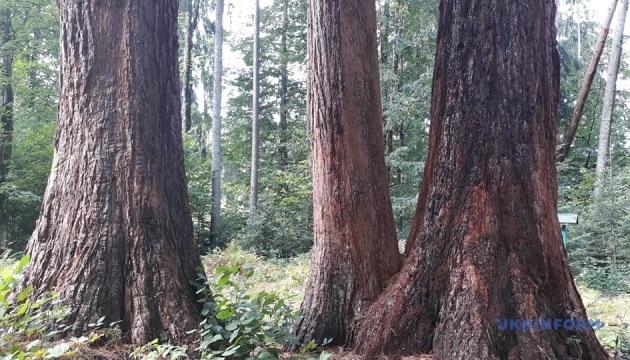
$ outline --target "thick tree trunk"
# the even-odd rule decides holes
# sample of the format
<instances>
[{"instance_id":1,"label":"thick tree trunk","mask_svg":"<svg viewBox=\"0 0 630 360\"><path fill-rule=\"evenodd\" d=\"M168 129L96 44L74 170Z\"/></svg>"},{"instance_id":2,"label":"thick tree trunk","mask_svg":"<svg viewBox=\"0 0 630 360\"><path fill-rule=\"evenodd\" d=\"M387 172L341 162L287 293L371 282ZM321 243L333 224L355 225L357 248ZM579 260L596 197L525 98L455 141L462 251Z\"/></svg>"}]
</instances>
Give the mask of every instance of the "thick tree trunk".
<instances>
[{"instance_id":1,"label":"thick tree trunk","mask_svg":"<svg viewBox=\"0 0 630 360\"><path fill-rule=\"evenodd\" d=\"M13 102L14 100L12 82L13 56L10 49L9 42L13 40L13 31L11 21L11 11L3 8L0 12L0 40L2 46L0 50L0 71L3 79L0 85L0 186L6 182L12 150L13 118ZM8 247L9 240L8 227L8 214L6 210L7 201L7 197L4 193L0 192L0 251Z\"/></svg>"},{"instance_id":2,"label":"thick tree trunk","mask_svg":"<svg viewBox=\"0 0 630 360\"><path fill-rule=\"evenodd\" d=\"M571 146L578 128L586 103L587 97L590 91L605 44L618 0L611 0L606 17L602 25L599 36L594 49L592 57L587 68L571 119L563 138L563 143L558 150L557 159L558 162L563 162L569 154Z\"/></svg>"},{"instance_id":3,"label":"thick tree trunk","mask_svg":"<svg viewBox=\"0 0 630 360\"><path fill-rule=\"evenodd\" d=\"M610 144L610 136L612 119L616 89L616 83L619 71L622 52L623 36L625 25L626 15L628 10L629 0L622 0L621 6L619 12L612 43L613 47L611 53L608 67L608 71L602 109L602 115L600 123L599 141L598 146L594 194L597 199L600 195L603 184L604 173L608 157L608 152Z\"/></svg>"},{"instance_id":4,"label":"thick tree trunk","mask_svg":"<svg viewBox=\"0 0 630 360\"><path fill-rule=\"evenodd\" d=\"M371 0L346 1L340 0L310 0L308 9L309 93L308 101L313 162L314 206L314 245L311 257L312 264L300 318L295 331L299 341L306 342L313 340L320 343L326 338L332 338L332 344L344 344L349 328L355 319L365 314L367 307L383 289L387 280L400 269L400 260L388 187L384 153L376 32L375 2Z\"/></svg>"},{"instance_id":5,"label":"thick tree trunk","mask_svg":"<svg viewBox=\"0 0 630 360\"><path fill-rule=\"evenodd\" d=\"M213 91L213 111L212 134L212 178L211 182L212 200L211 231L211 237L210 242L212 247L221 245L221 175L222 171L221 152L221 117L222 85L223 69L222 65L223 33L223 22L224 0L217 0L216 11L215 30L216 28Z\"/></svg>"},{"instance_id":6,"label":"thick tree trunk","mask_svg":"<svg viewBox=\"0 0 630 360\"><path fill-rule=\"evenodd\" d=\"M61 22L61 69L59 111L53 164L39 219L27 249L32 258L25 275L25 283L35 287L37 295L53 289L60 295L69 312L65 319L74 334L83 333L89 323L104 315L106 323L122 320L121 326L132 343L140 344L166 335L176 343L189 343L192 337L185 332L197 327L197 308L195 291L188 282L196 278L196 268L202 265L194 239L185 177L181 128L181 107L177 63L177 2L164 0L136 1L131 0L78 2L74 0L58 0Z\"/></svg>"},{"instance_id":7,"label":"thick tree trunk","mask_svg":"<svg viewBox=\"0 0 630 360\"><path fill-rule=\"evenodd\" d=\"M559 58L556 47L554 20L556 8L553 0L512 1L496 0L479 2L466 0L445 0L440 3L440 12L432 96L429 152L416 213L407 244L407 254L402 270L368 311L368 316L359 324L355 339L355 351L370 360L380 353L433 353L436 359L607 359L592 330L511 331L498 329L496 319L586 319L586 313L573 281L562 244L557 217L557 182L555 164L555 144L559 82Z\"/></svg>"},{"instance_id":8,"label":"thick tree trunk","mask_svg":"<svg viewBox=\"0 0 630 360\"><path fill-rule=\"evenodd\" d=\"M194 30L196 29L198 20L199 12L200 0L186 0L186 6L185 34L184 63L183 90L184 94L183 99L184 104L183 119L183 128L185 132L189 132L192 127L192 98L193 94L192 83L192 69L193 65L192 58L193 40Z\"/></svg>"},{"instance_id":9,"label":"thick tree trunk","mask_svg":"<svg viewBox=\"0 0 630 360\"><path fill-rule=\"evenodd\" d=\"M253 61L253 94L252 129L252 146L251 165L250 188L250 216L254 214L257 207L258 199L258 183L259 161L259 151L260 147L259 140L259 132L260 130L259 121L260 99L259 101L260 91L259 77L260 67L259 63L260 57L260 9L259 0L255 0L254 21Z\"/></svg>"}]
</instances>

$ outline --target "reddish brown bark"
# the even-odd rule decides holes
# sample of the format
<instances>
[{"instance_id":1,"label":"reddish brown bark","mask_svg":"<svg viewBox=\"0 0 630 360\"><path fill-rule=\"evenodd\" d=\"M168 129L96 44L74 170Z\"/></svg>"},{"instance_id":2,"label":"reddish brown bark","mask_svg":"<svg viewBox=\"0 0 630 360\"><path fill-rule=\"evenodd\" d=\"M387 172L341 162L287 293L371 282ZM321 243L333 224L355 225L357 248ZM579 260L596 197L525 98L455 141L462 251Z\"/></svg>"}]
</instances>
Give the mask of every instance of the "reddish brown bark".
<instances>
[{"instance_id":1,"label":"reddish brown bark","mask_svg":"<svg viewBox=\"0 0 630 360\"><path fill-rule=\"evenodd\" d=\"M376 33L375 1L371 0L344 1L340 0L310 0L308 13L309 19L309 104L314 190L314 246L311 257L312 261L304 302L301 307L302 314L295 333L302 342L313 340L320 343L326 338L333 339L332 344L345 344L348 328L356 317L360 316L382 290L388 278L398 271L400 264L393 214L389 196L384 153Z\"/></svg>"},{"instance_id":2,"label":"reddish brown bark","mask_svg":"<svg viewBox=\"0 0 630 360\"><path fill-rule=\"evenodd\" d=\"M369 315L360 323L355 338L355 351L371 360L379 353L404 354L432 353L437 359L603 359L607 357L591 331L564 330L540 331L499 331L495 319L549 319L586 318L585 310L573 281L561 241L557 216L557 181L554 155L559 91L559 58L556 47L554 20L556 8L553 0L512 1L504 0L475 1L465 0L445 0L441 2L432 98L429 153L416 214L409 237L403 269L368 311Z\"/></svg>"},{"instance_id":3,"label":"reddish brown bark","mask_svg":"<svg viewBox=\"0 0 630 360\"><path fill-rule=\"evenodd\" d=\"M195 294L189 282L195 278L195 268L202 265L193 236L184 169L177 61L177 2L166 0L138 1L90 1L58 0L61 22L61 79L58 123L53 164L39 219L26 251L33 256L24 279L40 293L55 289L69 310L66 320L75 334L86 329L87 324L105 315L105 323L122 320L122 327L131 342L138 344L166 336L178 343L190 343L186 331L197 328Z\"/></svg>"}]
</instances>

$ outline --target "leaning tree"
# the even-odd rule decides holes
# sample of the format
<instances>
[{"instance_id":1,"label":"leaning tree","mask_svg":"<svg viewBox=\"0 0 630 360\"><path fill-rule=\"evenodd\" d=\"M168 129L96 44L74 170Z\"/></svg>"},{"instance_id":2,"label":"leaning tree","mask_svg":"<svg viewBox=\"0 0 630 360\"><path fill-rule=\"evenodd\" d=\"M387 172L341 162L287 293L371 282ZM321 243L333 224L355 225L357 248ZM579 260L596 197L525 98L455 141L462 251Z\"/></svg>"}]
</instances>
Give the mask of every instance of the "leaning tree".
<instances>
[{"instance_id":1,"label":"leaning tree","mask_svg":"<svg viewBox=\"0 0 630 360\"><path fill-rule=\"evenodd\" d=\"M187 330L196 328L197 309L194 291L189 284L201 262L193 236L184 169L177 57L177 0L74 1L58 0L61 23L61 65L59 111L53 164L39 219L27 249L32 258L24 280L40 293L55 289L70 312L66 320L74 333L80 333L92 322L105 315L105 322L120 321L131 342L138 344L166 335L179 344L188 341Z\"/></svg>"},{"instance_id":2,"label":"leaning tree","mask_svg":"<svg viewBox=\"0 0 630 360\"><path fill-rule=\"evenodd\" d=\"M308 11L309 92L308 105L310 121L313 176L314 222L314 244L311 257L312 263L300 317L295 333L302 342L313 340L320 343L327 338L332 339L331 344L345 344L349 328L383 289L388 279L399 270L401 261L396 239L394 218L389 195L385 165L376 34L375 2L371 0L310 0Z\"/></svg>"},{"instance_id":3,"label":"leaning tree","mask_svg":"<svg viewBox=\"0 0 630 360\"><path fill-rule=\"evenodd\" d=\"M550 359L563 358L602 359L607 357L593 332L562 327L549 331L500 331L496 319L586 319L586 313L570 272L561 240L557 215L557 182L555 158L559 88L559 61L554 24L556 8L554 0L490 0L484 1L442 0L440 6L436 57L432 91L429 152L415 217L408 240L403 268L358 324L354 339L356 352L370 358L380 353L433 353L437 359Z\"/></svg>"}]
</instances>

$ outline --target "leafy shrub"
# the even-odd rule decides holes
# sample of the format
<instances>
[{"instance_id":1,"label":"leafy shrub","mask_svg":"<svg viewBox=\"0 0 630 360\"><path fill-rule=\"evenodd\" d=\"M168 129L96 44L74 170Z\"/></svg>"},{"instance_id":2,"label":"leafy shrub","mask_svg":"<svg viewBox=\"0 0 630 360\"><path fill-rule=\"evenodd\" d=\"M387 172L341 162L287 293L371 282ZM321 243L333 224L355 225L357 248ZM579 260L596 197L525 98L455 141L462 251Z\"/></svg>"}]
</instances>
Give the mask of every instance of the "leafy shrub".
<instances>
[{"instance_id":1,"label":"leafy shrub","mask_svg":"<svg viewBox=\"0 0 630 360\"><path fill-rule=\"evenodd\" d=\"M42 358L49 359L72 355L81 347L94 342L101 336L95 332L86 337L72 338L62 341L58 339L67 329L61 322L66 313L54 293L48 293L37 299L33 300L30 295L34 289L30 286L20 290L23 279L23 270L29 261L29 256L24 256L19 261L11 262L6 254L2 262L3 266L0 270L0 354L5 360Z\"/></svg>"},{"instance_id":2,"label":"leafy shrub","mask_svg":"<svg viewBox=\"0 0 630 360\"><path fill-rule=\"evenodd\" d=\"M308 253L300 255L291 259L265 259L252 251L244 250L237 242L231 242L223 249L204 256L203 263L207 274L214 274L216 269L223 267L231 268L235 266L242 268L252 268L256 270L249 278L240 273L236 273L232 277L236 282L247 283L246 289L249 295L253 296L262 291L271 292L279 296L296 309L298 308L304 294L304 285L307 279L310 261Z\"/></svg>"},{"instance_id":3,"label":"leafy shrub","mask_svg":"<svg viewBox=\"0 0 630 360\"><path fill-rule=\"evenodd\" d=\"M287 343L296 341L290 333L290 327L295 319L296 314L281 298L274 294L262 291L254 296L249 295L232 277L239 272L248 279L254 274L253 270L236 266L232 267L220 267L215 270L216 279L204 279L204 283L198 285L198 293L202 295L204 304L202 312L203 319L200 325L200 332L201 338L198 350L202 352L202 359L236 359L243 358L278 359L281 351L281 346Z\"/></svg>"},{"instance_id":4,"label":"leafy shrub","mask_svg":"<svg viewBox=\"0 0 630 360\"><path fill-rule=\"evenodd\" d=\"M605 189L601 197L588 207L580 217L580 224L570 229L571 233L567 246L570 262L578 280L591 288L611 293L630 293L630 232L630 198L628 194L630 190L630 177L626 181L624 176L620 176L613 187Z\"/></svg>"}]
</instances>

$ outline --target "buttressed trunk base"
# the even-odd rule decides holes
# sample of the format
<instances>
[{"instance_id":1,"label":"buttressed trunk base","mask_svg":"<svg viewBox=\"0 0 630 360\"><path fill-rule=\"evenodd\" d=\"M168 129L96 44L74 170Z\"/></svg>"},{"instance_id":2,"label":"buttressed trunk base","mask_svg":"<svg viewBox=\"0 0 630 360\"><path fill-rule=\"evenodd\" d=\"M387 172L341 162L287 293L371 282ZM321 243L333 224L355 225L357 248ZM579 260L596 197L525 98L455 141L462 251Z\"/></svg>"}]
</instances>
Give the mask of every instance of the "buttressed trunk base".
<instances>
[{"instance_id":1,"label":"buttressed trunk base","mask_svg":"<svg viewBox=\"0 0 630 360\"><path fill-rule=\"evenodd\" d=\"M379 354L409 354L432 353L436 359L607 359L592 330L573 330L530 331L500 330L496 319L586 319L585 310L572 278L560 237L557 209L557 178L555 164L555 143L559 89L559 63L554 24L556 7L553 0L512 1L500 0L481 1L445 0L440 2L440 12L435 73L433 80L429 152L416 213L409 236L403 269L368 311L355 336L355 352L370 360Z\"/></svg>"}]
</instances>

